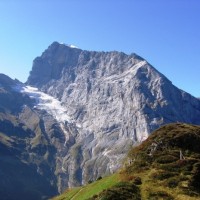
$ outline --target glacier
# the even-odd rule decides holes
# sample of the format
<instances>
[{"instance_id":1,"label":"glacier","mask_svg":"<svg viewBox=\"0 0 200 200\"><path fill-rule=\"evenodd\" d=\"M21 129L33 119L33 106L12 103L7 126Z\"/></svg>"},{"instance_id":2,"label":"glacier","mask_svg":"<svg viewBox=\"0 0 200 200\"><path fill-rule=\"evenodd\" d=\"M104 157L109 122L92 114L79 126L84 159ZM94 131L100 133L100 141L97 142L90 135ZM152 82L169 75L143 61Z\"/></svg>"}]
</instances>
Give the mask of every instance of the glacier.
<instances>
[{"instance_id":1,"label":"glacier","mask_svg":"<svg viewBox=\"0 0 200 200\"><path fill-rule=\"evenodd\" d=\"M66 108L62 106L62 103L57 99L45 93L38 90L39 89L35 87L18 85L19 86L15 87L17 91L27 94L30 98L34 99L36 103L35 104L34 108L36 108L40 110L44 110L51 115L60 123L64 123L66 122L71 123L71 121L69 115L66 114L67 112Z\"/></svg>"}]
</instances>

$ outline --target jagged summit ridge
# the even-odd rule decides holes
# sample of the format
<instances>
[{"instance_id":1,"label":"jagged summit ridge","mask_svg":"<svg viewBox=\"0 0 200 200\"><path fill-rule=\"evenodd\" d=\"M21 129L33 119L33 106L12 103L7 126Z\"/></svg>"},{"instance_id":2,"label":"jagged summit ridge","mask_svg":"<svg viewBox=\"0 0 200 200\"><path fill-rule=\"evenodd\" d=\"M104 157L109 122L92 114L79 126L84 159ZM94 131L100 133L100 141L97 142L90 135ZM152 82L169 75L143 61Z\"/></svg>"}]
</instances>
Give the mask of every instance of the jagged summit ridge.
<instances>
[{"instance_id":1,"label":"jagged summit ridge","mask_svg":"<svg viewBox=\"0 0 200 200\"><path fill-rule=\"evenodd\" d=\"M73 67L77 67L79 65L80 69L84 62L92 67L92 63L87 63L87 61L92 60L93 60L93 64L95 67L95 60L98 60L99 55L101 55L102 59L109 61L110 65L113 65L111 67L115 66L118 61L118 54L120 58L121 57L126 57L129 62L133 61L133 65L136 60L140 61L145 60L135 54L127 55L121 52L114 51L112 52L99 52L82 50L77 48L70 48L69 45L61 44L57 42L53 42L42 54L41 57L37 57L33 62L33 67L27 82L27 84L31 85L42 84L46 83L52 79L59 79L61 76L62 71L66 68L70 68L72 70ZM112 58L113 59L109 60L111 56ZM121 66L122 64L119 63Z\"/></svg>"}]
</instances>

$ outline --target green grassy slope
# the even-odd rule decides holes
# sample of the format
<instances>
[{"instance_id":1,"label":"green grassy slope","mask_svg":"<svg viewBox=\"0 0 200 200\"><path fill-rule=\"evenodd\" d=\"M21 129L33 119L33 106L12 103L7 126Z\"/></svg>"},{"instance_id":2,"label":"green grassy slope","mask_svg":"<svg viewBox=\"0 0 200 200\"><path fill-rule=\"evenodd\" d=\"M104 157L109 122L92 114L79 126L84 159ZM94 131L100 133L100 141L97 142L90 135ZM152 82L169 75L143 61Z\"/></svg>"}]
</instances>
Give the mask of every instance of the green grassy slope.
<instances>
[{"instance_id":1,"label":"green grassy slope","mask_svg":"<svg viewBox=\"0 0 200 200\"><path fill-rule=\"evenodd\" d=\"M80 199L82 200L86 199L95 200L122 200L131 199L140 200L138 199L147 200L158 200L162 199L167 200L196 200L200 199L200 127L192 125L178 123L176 124L170 124L162 127L151 134L149 138L140 145L132 149L129 153L123 167L119 173L82 187L70 190L55 199L72 199L76 200ZM106 184L106 180L111 183Z\"/></svg>"},{"instance_id":2,"label":"green grassy slope","mask_svg":"<svg viewBox=\"0 0 200 200\"><path fill-rule=\"evenodd\" d=\"M82 200L90 198L94 195L99 193L106 189L111 187L115 185L119 182L120 178L119 179L119 174L114 174L111 176L109 176L102 179L94 182L85 186L80 187L71 189L69 189L63 194L59 196L54 198L54 200L69 200L71 199Z\"/></svg>"}]
</instances>

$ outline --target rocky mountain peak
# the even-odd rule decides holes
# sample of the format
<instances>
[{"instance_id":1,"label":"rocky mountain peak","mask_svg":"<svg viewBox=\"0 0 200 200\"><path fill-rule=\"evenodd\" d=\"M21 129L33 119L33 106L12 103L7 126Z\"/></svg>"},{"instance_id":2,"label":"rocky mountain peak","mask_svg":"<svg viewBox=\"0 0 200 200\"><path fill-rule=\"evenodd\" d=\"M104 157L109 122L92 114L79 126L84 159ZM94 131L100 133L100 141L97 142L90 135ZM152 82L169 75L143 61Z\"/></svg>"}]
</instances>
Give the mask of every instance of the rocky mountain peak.
<instances>
[{"instance_id":1,"label":"rocky mountain peak","mask_svg":"<svg viewBox=\"0 0 200 200\"><path fill-rule=\"evenodd\" d=\"M60 78L63 70L63 68L72 67L76 64L78 56L82 50L76 48L72 48L63 44L57 43L59 42L53 42L48 48L48 49L43 52L41 56L34 59L33 63L33 67L29 77L27 81L27 84L32 85L39 87L47 83L51 80L54 79L56 80Z\"/></svg>"},{"instance_id":2,"label":"rocky mountain peak","mask_svg":"<svg viewBox=\"0 0 200 200\"><path fill-rule=\"evenodd\" d=\"M115 171L118 167L119 160L123 158L128 149L133 145L146 139L151 132L164 124L180 121L181 122L200 124L200 101L183 91L174 86L164 75L159 72L145 60L136 54L132 54L128 55L122 52L113 51L109 52L86 51L54 42L42 55L34 60L33 67L27 82L29 84L52 96L60 101L71 121L65 128L69 125L72 127L76 134L70 133L64 145L70 146L66 151L62 159L66 161L63 163L60 178L62 181L62 187L73 186L86 183L88 180L93 179L104 173L109 173ZM71 143L73 137L74 143Z\"/></svg>"},{"instance_id":3,"label":"rocky mountain peak","mask_svg":"<svg viewBox=\"0 0 200 200\"><path fill-rule=\"evenodd\" d=\"M122 52L113 51L107 52L87 51L54 42L38 57L33 62L33 66L25 86L21 85L19 90L9 90L10 96L13 102L17 93L20 100L18 106L19 108L8 117L3 115L2 119L16 119L12 121L12 128L16 122L23 131L28 130L28 138L24 140L23 147L29 150L25 160L27 162L31 162L36 168L36 174L40 175L37 179L44 178L49 183L48 188L52 185L55 191L61 192L68 187L76 186L87 183L90 180L95 180L100 176L112 173L118 169L122 160L130 148L146 139L152 131L165 124L173 122L185 122L189 123L200 124L200 100L193 97L189 94L177 88L163 75L159 72L145 60L136 54L132 54L128 55ZM3 93L0 102L3 99L7 110L14 104L7 104L6 96ZM2 76L4 81L13 82L8 78ZM24 159L23 151L20 156ZM15 134L11 139L16 138ZM0 130L1 133L6 130Z\"/></svg>"},{"instance_id":4,"label":"rocky mountain peak","mask_svg":"<svg viewBox=\"0 0 200 200\"><path fill-rule=\"evenodd\" d=\"M99 78L122 73L131 69L131 70L138 71L137 75L140 76L144 75L146 72L151 73L150 71L160 74L162 76L158 71L149 64L142 58L135 53L128 55L122 52L113 51L111 52L102 52L88 51L75 48L71 48L69 45L61 44L57 42L53 42L42 54L41 56L36 58L33 62L33 66L26 84L38 87L44 89L46 84L47 85L53 81L63 79L66 72L71 81L74 82L76 73L75 70L83 71L88 70L90 74L95 72L101 70L101 74L99 73L95 73L95 76L100 77Z\"/></svg>"}]
</instances>

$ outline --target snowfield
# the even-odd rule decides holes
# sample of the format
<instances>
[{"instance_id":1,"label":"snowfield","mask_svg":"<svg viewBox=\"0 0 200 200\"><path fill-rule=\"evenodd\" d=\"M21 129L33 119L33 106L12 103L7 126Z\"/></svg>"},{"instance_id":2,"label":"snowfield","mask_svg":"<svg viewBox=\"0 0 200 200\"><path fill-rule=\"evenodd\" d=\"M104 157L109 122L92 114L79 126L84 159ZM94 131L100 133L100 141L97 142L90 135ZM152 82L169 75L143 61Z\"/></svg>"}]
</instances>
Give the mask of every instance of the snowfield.
<instances>
[{"instance_id":1,"label":"snowfield","mask_svg":"<svg viewBox=\"0 0 200 200\"><path fill-rule=\"evenodd\" d=\"M37 88L29 86L19 85L18 86L14 88L19 92L27 94L29 97L36 100L36 103L35 108L42 110L44 110L51 115L60 123L71 122L70 118L67 114L67 110L63 107L61 102L55 98L49 95L38 90Z\"/></svg>"}]
</instances>

